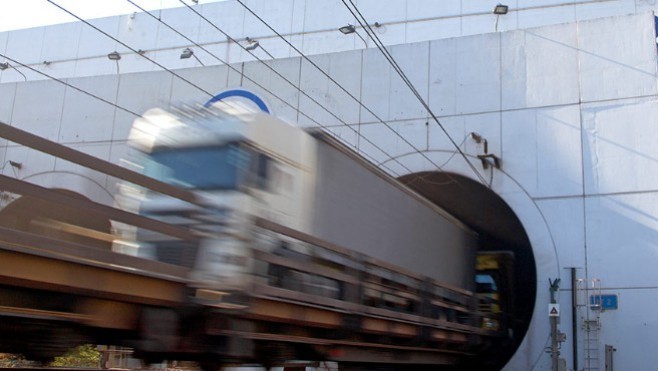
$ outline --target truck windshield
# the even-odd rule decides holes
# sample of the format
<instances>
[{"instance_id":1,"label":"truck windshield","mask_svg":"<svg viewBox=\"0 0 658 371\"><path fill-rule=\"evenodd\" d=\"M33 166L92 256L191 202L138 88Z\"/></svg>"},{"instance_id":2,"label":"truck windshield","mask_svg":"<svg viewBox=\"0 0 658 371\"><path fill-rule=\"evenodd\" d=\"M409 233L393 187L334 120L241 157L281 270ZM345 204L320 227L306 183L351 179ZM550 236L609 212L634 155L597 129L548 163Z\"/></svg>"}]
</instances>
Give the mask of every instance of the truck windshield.
<instances>
[{"instance_id":1,"label":"truck windshield","mask_svg":"<svg viewBox=\"0 0 658 371\"><path fill-rule=\"evenodd\" d=\"M146 175L167 183L181 187L188 188L209 190L218 189L236 189L242 180L244 172L249 168L249 152L242 150L236 143L222 146L210 147L172 148L159 150L150 154L150 158L145 167Z\"/></svg>"}]
</instances>

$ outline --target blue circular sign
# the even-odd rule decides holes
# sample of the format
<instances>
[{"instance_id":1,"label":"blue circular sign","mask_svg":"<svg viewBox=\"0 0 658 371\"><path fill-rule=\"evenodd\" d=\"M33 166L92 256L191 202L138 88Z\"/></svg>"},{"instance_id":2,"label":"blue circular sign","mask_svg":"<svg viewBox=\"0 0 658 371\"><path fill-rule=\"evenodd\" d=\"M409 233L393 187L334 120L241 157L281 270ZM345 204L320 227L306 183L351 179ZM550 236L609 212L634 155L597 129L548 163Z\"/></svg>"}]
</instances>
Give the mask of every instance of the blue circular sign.
<instances>
[{"instance_id":1,"label":"blue circular sign","mask_svg":"<svg viewBox=\"0 0 658 371\"><path fill-rule=\"evenodd\" d=\"M269 108L263 99L262 99L252 92L244 89L231 89L222 92L218 94L205 103L204 106L208 107L217 102L222 101L227 101L233 98L238 98L245 99L253 103L262 111L269 114L270 112Z\"/></svg>"}]
</instances>

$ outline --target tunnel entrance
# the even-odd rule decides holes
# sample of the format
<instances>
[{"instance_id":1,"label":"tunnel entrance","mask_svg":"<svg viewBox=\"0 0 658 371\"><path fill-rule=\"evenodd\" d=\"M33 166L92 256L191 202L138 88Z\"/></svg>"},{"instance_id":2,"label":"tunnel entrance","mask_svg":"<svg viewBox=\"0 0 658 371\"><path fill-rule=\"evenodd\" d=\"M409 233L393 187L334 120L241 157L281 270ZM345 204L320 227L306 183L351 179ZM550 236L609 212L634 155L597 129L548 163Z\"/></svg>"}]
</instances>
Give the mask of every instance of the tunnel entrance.
<instances>
[{"instance_id":1,"label":"tunnel entrance","mask_svg":"<svg viewBox=\"0 0 658 371\"><path fill-rule=\"evenodd\" d=\"M486 350L470 369L498 371L503 367L516 351L527 331L530 323L535 304L536 284L536 265L528 236L519 219L506 202L490 189L478 182L457 174L444 172L420 172L399 177L400 181L459 219L479 234L479 252L504 252L513 258L511 271L512 275L510 287L512 302L508 322L511 333L511 341L494 344L493 348Z\"/></svg>"}]
</instances>

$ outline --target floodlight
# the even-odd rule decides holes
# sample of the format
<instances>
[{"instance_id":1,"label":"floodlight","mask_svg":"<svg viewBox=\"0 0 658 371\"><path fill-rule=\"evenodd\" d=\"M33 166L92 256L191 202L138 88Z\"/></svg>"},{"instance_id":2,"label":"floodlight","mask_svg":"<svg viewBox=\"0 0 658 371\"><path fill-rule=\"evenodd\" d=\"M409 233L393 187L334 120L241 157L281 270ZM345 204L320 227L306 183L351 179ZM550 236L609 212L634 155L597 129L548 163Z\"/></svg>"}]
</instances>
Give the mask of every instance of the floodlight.
<instances>
[{"instance_id":1,"label":"floodlight","mask_svg":"<svg viewBox=\"0 0 658 371\"><path fill-rule=\"evenodd\" d=\"M260 45L258 41L254 39L246 38L246 39L248 42L247 46L244 48L248 51L250 51L254 50L260 46L258 45Z\"/></svg>"},{"instance_id":2,"label":"floodlight","mask_svg":"<svg viewBox=\"0 0 658 371\"><path fill-rule=\"evenodd\" d=\"M187 59L193 56L194 54L193 50L189 48L185 48L182 52L180 56L180 59Z\"/></svg>"},{"instance_id":3,"label":"floodlight","mask_svg":"<svg viewBox=\"0 0 658 371\"><path fill-rule=\"evenodd\" d=\"M116 51L110 53L106 56L111 60L115 60L116 61L121 59L121 55Z\"/></svg>"},{"instance_id":4,"label":"floodlight","mask_svg":"<svg viewBox=\"0 0 658 371\"><path fill-rule=\"evenodd\" d=\"M354 25L348 24L348 25L340 27L338 30L342 33L345 34L350 34L355 32L356 30Z\"/></svg>"},{"instance_id":5,"label":"floodlight","mask_svg":"<svg viewBox=\"0 0 658 371\"><path fill-rule=\"evenodd\" d=\"M503 15L508 13L508 8L510 8L506 5L505 5L500 4L496 5L493 11L494 14L499 15Z\"/></svg>"}]
</instances>

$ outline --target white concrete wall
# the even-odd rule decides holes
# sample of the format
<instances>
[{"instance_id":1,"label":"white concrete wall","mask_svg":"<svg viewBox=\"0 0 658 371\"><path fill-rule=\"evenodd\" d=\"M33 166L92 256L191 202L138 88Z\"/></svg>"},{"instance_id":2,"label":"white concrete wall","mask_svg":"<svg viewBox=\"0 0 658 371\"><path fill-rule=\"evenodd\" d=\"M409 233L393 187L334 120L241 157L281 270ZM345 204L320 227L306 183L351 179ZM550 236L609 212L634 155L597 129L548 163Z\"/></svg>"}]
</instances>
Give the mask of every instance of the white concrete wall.
<instances>
[{"instance_id":1,"label":"white concrete wall","mask_svg":"<svg viewBox=\"0 0 658 371\"><path fill-rule=\"evenodd\" d=\"M491 12L499 0L397 0L387 2L385 7L378 0L357 0L356 5L371 25L377 22L383 26L375 29L383 44L393 45L566 23L609 16L639 13L658 9L658 4L652 0L509 0L501 2L509 6L509 14L497 16ZM51 26L0 33L0 53L56 78L94 76L117 73L117 66L120 73L163 70L146 59L87 25L78 22ZM251 55L233 42L227 42L227 38L213 26L185 7L152 11L164 24L145 14L141 13L91 20L91 24L135 50L145 50L144 56L156 61L167 68L174 69L201 66L195 58L179 59L181 51L187 47L192 47L203 65L215 65L271 58L261 49L256 49ZM359 34L365 39L365 43L356 35L343 35L336 29L349 23L359 25L341 1L285 0L245 0L246 5L267 22L299 50L308 55L312 55L375 47L362 28L358 27ZM298 53L238 3L230 0L197 5L193 8L243 46L247 37L258 39L261 46L276 58L298 57ZM10 69L0 73L0 83L23 81L23 77ZM30 81L47 77L23 67L18 67ZM121 52L122 58L118 64L107 59L106 55L113 51ZM204 47L205 51L171 30L165 23ZM52 6L44 2L44 7Z\"/></svg>"},{"instance_id":2,"label":"white concrete wall","mask_svg":"<svg viewBox=\"0 0 658 371\"><path fill-rule=\"evenodd\" d=\"M658 116L654 16L648 13L517 30L531 24L570 22L599 15L627 13L654 8L649 2L606 1L580 2L516 0L513 23L501 17L497 28L512 31L450 38L436 34L426 42L408 30L425 22L445 22L444 26L430 27L440 33L458 27L456 36L492 31L491 2L442 1L433 11L422 12L416 6L436 4L430 1L410 0L382 10L375 1L359 1L365 13L386 23L405 11L405 36L396 42L421 41L392 47L390 51L472 162L482 149L466 137L475 130L488 140L490 151L503 158L503 169L491 172L475 166L486 179L493 175L491 188L507 202L521 220L531 240L538 267L537 308L527 337L506 370L550 370L550 358L544 351L548 343L548 278L562 277L563 287L568 290L569 267L578 267L579 278L600 278L606 293L619 294L620 309L602 313L601 343L616 346L615 367L624 370L646 370L658 363L653 341L656 324L652 297L658 293L658 270L652 269L658 250L658 191L658 140L654 122ZM125 139L134 116L153 106L166 107L175 102L204 101L227 87L246 86L266 98L277 116L304 126L320 124L396 175L417 171L443 169L477 178L444 135L374 48L358 51L360 40L333 39L335 26L351 20L336 14L335 23L325 13L338 9L338 3L284 1L281 10L270 9L273 18L291 16L280 25L293 33L319 31L290 36L310 48L319 44L304 42L326 33L330 47L314 49L312 59L368 108L362 107L301 58L284 58L267 63L293 85L259 62L198 68L193 60L177 60L181 48L158 28L157 35L125 34L139 45L160 44L159 58L168 59L179 74L197 87L144 63L149 72L127 73L141 70L128 56L120 61L121 74L103 55L120 47L88 34L86 27L73 24L0 35L0 50L33 64L50 57L42 53L63 53L72 45L42 40L55 37L60 31L74 43L71 60L39 66L69 77L65 81L119 105L130 113L86 96L55 81L40 80L29 74L27 83L10 69L0 72L0 120L116 163L125 151ZM90 171L2 141L0 151L3 173L50 187L67 187L100 202L111 203L115 181ZM227 25L243 36L266 32L243 20L243 11L232 2L214 4L235 15ZM559 294L564 307L561 328L569 340L561 349L571 365L570 291ZM178 9L162 13L202 39L210 30L177 19ZM121 35L131 17L96 21ZM224 51L237 61L245 57L230 46ZM10 160L24 163L19 171L6 164ZM409 144L392 134L387 125L408 139ZM374 148L369 141L382 148L399 163ZM269 1L261 1L255 9L268 8ZM149 22L137 15L131 22ZM590 314L581 309L578 320ZM340 53L318 54L339 49Z\"/></svg>"}]
</instances>

